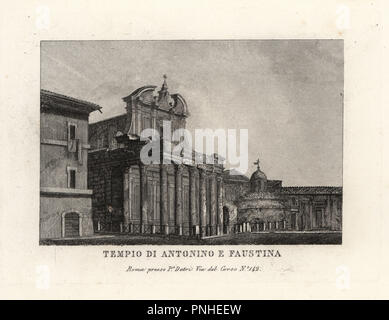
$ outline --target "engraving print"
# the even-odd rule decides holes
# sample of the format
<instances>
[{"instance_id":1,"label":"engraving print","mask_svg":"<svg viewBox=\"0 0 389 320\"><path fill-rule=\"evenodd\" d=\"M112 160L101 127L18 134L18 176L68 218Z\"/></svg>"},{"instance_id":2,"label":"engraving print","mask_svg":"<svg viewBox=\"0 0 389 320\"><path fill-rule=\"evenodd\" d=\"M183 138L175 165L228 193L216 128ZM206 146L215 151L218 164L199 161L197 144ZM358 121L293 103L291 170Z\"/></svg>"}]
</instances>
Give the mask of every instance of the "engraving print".
<instances>
[{"instance_id":1,"label":"engraving print","mask_svg":"<svg viewBox=\"0 0 389 320\"><path fill-rule=\"evenodd\" d=\"M211 245L268 244L342 244L342 160L343 118L343 40L295 40L65 41L41 41L40 141L40 222L39 237L41 245Z\"/></svg>"}]
</instances>

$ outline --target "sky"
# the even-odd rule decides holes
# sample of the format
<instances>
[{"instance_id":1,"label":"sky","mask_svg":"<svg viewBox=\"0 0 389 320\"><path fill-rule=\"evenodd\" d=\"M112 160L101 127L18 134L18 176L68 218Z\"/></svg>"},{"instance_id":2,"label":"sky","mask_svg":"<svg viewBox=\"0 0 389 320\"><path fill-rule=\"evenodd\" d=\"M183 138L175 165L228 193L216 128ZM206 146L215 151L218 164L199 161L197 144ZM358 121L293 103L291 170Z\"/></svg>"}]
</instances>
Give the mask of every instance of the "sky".
<instances>
[{"instance_id":1,"label":"sky","mask_svg":"<svg viewBox=\"0 0 389 320\"><path fill-rule=\"evenodd\" d=\"M252 163L259 157L261 168L269 179L283 180L283 186L342 186L343 86L343 40L249 40L221 41L41 41L41 88L99 104L102 108L103 114L96 112L91 114L90 121L94 122L124 113L125 104L121 99L141 86L148 85L161 86L165 73L170 93L179 93L185 98L191 115L187 120L187 128L192 131L196 128L248 129L249 161L248 177L257 167Z\"/></svg>"}]
</instances>

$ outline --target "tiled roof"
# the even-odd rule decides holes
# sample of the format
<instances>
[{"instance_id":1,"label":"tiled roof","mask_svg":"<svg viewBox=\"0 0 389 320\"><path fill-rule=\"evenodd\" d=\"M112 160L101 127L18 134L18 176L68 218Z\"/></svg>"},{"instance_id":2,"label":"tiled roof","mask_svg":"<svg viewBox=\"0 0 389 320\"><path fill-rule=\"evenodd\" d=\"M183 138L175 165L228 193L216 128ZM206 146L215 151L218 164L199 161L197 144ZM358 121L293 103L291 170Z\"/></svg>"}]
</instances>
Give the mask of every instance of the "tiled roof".
<instances>
[{"instance_id":1,"label":"tiled roof","mask_svg":"<svg viewBox=\"0 0 389 320\"><path fill-rule=\"evenodd\" d=\"M297 187L282 187L281 192L285 194L342 194L342 187L324 186L299 186Z\"/></svg>"},{"instance_id":2,"label":"tiled roof","mask_svg":"<svg viewBox=\"0 0 389 320\"><path fill-rule=\"evenodd\" d=\"M270 188L282 188L282 180L272 180L268 179L267 182L267 186L268 190Z\"/></svg>"},{"instance_id":3,"label":"tiled roof","mask_svg":"<svg viewBox=\"0 0 389 320\"><path fill-rule=\"evenodd\" d=\"M91 112L96 110L100 110L103 108L98 105L94 103L83 100L78 99L68 96L50 91L42 89L41 88L41 99L43 98L42 97L48 99L55 99L62 102L74 105L77 105L77 107L82 107L86 109L82 111Z\"/></svg>"},{"instance_id":4,"label":"tiled roof","mask_svg":"<svg viewBox=\"0 0 389 320\"><path fill-rule=\"evenodd\" d=\"M111 122L114 123L122 119L127 117L127 114L125 113L123 114L122 114L111 117L96 121L97 122L92 122L88 125L92 126L100 124L105 123Z\"/></svg>"}]
</instances>

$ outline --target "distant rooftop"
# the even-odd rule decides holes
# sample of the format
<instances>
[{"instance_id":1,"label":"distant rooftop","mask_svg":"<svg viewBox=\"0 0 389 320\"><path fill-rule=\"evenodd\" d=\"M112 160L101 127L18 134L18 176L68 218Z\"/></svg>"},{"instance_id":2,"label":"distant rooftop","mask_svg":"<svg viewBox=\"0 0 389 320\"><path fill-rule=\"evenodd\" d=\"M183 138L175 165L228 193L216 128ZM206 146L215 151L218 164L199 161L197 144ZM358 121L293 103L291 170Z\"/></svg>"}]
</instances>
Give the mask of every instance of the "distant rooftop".
<instances>
[{"instance_id":1,"label":"distant rooftop","mask_svg":"<svg viewBox=\"0 0 389 320\"><path fill-rule=\"evenodd\" d=\"M336 194L342 194L342 187L324 186L298 186L294 187L282 187L281 192L284 194Z\"/></svg>"},{"instance_id":2,"label":"distant rooftop","mask_svg":"<svg viewBox=\"0 0 389 320\"><path fill-rule=\"evenodd\" d=\"M90 126L96 125L107 122L114 122L119 119L122 118L126 118L127 116L126 112L121 114L117 115L107 118L100 120L99 120L92 122L89 123Z\"/></svg>"},{"instance_id":3,"label":"distant rooftop","mask_svg":"<svg viewBox=\"0 0 389 320\"><path fill-rule=\"evenodd\" d=\"M225 170L223 173L223 177L225 180L233 182L233 181L238 182L249 182L249 178L238 171L234 169L230 169L232 170Z\"/></svg>"}]
</instances>

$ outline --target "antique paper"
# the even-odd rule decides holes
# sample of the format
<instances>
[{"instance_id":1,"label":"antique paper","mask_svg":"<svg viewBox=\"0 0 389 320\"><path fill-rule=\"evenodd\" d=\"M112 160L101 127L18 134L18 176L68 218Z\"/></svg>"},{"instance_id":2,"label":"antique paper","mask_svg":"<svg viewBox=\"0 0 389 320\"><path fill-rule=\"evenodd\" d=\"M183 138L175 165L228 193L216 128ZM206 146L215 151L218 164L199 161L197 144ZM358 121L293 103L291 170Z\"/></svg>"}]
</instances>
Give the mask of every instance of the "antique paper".
<instances>
[{"instance_id":1,"label":"antique paper","mask_svg":"<svg viewBox=\"0 0 389 320\"><path fill-rule=\"evenodd\" d=\"M58 1L3 2L1 6L1 42L0 42L1 102L3 115L1 143L3 154L1 161L0 296L5 299L358 299L388 298L388 248L386 195L388 193L388 175L384 165L387 162L387 139L386 83L384 58L388 49L384 31L386 3L382 1L79 1L68 4ZM336 244L318 242L292 244L218 243L104 243L102 245L68 245L63 243L42 243L41 195L53 192L47 186L42 190L42 88L50 92L66 83L78 98L93 103L105 100L116 88L107 86L109 80L127 83L127 95L143 85L159 85L164 94L164 82L170 91L194 97L188 107L191 117L186 119L225 118L227 112L237 117L245 107L237 105L235 110L210 104L208 117L196 112L196 97L211 96L206 80L224 89L214 95L237 95L244 82L249 88L255 88L249 77L236 78L237 86L228 77L236 68L219 72L209 63L209 79L203 79L203 86L190 85L196 81L196 65L191 67L186 76L167 72L175 69L169 63L186 63L174 57L180 53L169 48L163 51L156 44L181 48L175 41L187 41L194 44L199 74L201 61L208 61L200 44L202 40L214 43L213 48L227 42L226 49L236 43L236 50L244 47L242 59L234 62L238 67L250 66L251 42L260 46L267 40L279 48L288 42L292 49L299 40L318 44L324 51L333 45L343 71L332 76L341 78L337 102L344 110L333 119L342 119L342 128L334 126L335 130L343 131L341 140L336 132L311 130L324 139L322 149L319 146L316 151L320 156L312 157L328 175L311 169L307 161L306 171L285 186L304 185L303 179L312 170L311 176L320 178L308 185L326 185L342 158L342 177L333 184L342 188L341 231L335 223L330 231L339 232L341 239ZM258 186L253 192L265 192L261 170L281 164L280 175L269 179L290 179L288 167L298 166L296 158L282 152L282 141L287 141L288 132L279 131L279 140L258 145L258 151L250 151L248 177L258 171ZM119 70L129 67L105 52L106 64L88 70L85 66L107 50L100 41L111 41L116 51L119 42L126 47L122 50L139 50L140 41L155 41L148 51L156 54L143 57L151 60L150 65L158 65L155 83L146 83L153 68L147 68L144 59L136 71L138 78L131 78L133 70L118 80ZM74 180L79 172L76 169L90 162L85 151L89 148L73 132L80 132L82 124L68 119L63 148L74 157L75 166L66 166L66 186L87 197ZM93 233L101 228L100 219L87 226L81 221L87 217L67 211L58 221L62 224L58 232L67 236L81 236L90 227ZM296 55L290 74L297 69L309 78L290 79L289 95L297 99L297 104L307 102L308 92L325 97L326 83L322 89L312 85L312 91L293 93L293 81L309 82L310 68ZM254 226L237 222L237 234L256 231L250 228L263 228L263 224L280 231L294 220L254 220ZM116 115L108 102L102 105L103 116L99 116L97 107L85 104L86 112L95 112L88 120L99 121ZM327 62L314 64L312 83L330 73ZM269 121L269 127L286 125L275 115L277 110L267 110L263 118ZM267 94L269 105L294 105L279 95ZM108 79L94 92L95 100L90 92L82 91L92 83L99 84L99 77ZM323 227L320 208L309 226ZM312 106L318 119L334 113ZM125 113L124 95L116 95L121 114ZM300 147L305 141L294 141L302 153L312 151L312 146ZM175 107L180 97L171 95L166 104ZM83 46L90 46L88 56L78 56ZM281 204L272 198L266 199L273 207L281 208ZM210 229L209 235L218 237L223 229ZM263 156L273 148L280 158ZM246 108L246 112L265 112L259 108ZM46 92L48 99L66 99ZM121 131L137 134L130 125ZM313 113L298 121L313 121ZM102 209L108 212L115 209L112 203ZM117 232L128 232L119 222ZM81 205L73 204L73 211L78 212ZM53 139L45 138L46 145L53 144ZM70 55L73 65L65 63ZM73 74L74 82L65 77ZM274 70L284 74L288 69ZM288 57L286 44L283 53ZM150 224L149 234L155 231ZM68 191L54 190L55 194Z\"/></svg>"}]
</instances>

